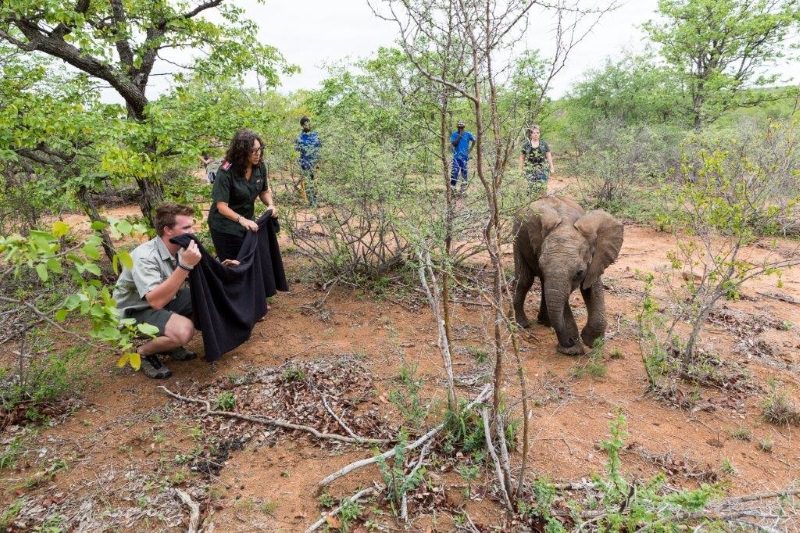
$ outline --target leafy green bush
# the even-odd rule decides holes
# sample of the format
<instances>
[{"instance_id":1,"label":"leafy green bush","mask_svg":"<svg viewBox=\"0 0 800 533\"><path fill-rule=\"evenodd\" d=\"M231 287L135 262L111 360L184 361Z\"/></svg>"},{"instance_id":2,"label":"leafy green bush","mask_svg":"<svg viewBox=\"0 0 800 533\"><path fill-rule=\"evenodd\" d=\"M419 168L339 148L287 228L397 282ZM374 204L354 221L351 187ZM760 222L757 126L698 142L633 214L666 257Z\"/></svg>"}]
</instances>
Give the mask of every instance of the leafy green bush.
<instances>
[{"instance_id":1,"label":"leafy green bush","mask_svg":"<svg viewBox=\"0 0 800 533\"><path fill-rule=\"evenodd\" d=\"M121 319L109 287L103 283L104 277L101 251L103 244L101 233L108 232L116 239L146 232L144 226L132 224L125 219L108 223L97 221L91 225L93 231L88 237L78 238L72 235L70 226L62 221L55 221L49 229L31 230L27 235L15 234L0 237L0 260L4 265L0 278L3 283L0 292L0 302L19 311L18 317L33 315L36 321L45 320L67 332L59 323L64 323L69 317L81 317L89 322L88 333L85 323L75 337L89 337L107 343L123 352L117 364L123 366L129 363L135 368L139 369L140 357L133 350L133 340L140 334L153 335L153 327L145 324L136 325L134 319ZM131 268L132 258L126 251L121 250L113 255L112 266L116 273L121 266ZM47 307L41 307L50 300L58 301ZM25 331L29 326L21 326L20 330Z\"/></svg>"},{"instance_id":2,"label":"leafy green bush","mask_svg":"<svg viewBox=\"0 0 800 533\"><path fill-rule=\"evenodd\" d=\"M230 391L224 391L218 395L214 402L215 409L225 411L233 411L236 405L236 397L234 393Z\"/></svg>"}]
</instances>

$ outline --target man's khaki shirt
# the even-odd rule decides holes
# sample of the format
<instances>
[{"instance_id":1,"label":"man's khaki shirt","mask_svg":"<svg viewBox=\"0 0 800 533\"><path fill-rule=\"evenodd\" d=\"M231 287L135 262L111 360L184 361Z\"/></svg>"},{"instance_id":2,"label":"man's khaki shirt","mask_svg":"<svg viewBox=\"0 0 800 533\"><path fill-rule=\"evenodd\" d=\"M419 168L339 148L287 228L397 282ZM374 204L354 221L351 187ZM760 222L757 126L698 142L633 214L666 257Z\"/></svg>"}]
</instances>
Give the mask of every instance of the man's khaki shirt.
<instances>
[{"instance_id":1,"label":"man's khaki shirt","mask_svg":"<svg viewBox=\"0 0 800 533\"><path fill-rule=\"evenodd\" d=\"M132 270L124 269L117 282L113 294L118 308L123 315L128 311L144 309L150 307L144 296L153 289L165 281L174 271L177 266L177 258L171 255L159 236L135 248L131 254L133 261Z\"/></svg>"}]
</instances>

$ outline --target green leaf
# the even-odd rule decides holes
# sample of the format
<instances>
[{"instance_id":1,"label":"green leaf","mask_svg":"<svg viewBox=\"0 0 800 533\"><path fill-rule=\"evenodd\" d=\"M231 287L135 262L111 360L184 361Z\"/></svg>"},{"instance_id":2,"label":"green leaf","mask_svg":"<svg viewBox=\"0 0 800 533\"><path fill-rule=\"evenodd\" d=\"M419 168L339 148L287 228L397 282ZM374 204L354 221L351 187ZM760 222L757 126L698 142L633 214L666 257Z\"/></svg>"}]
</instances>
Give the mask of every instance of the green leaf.
<instances>
[{"instance_id":1,"label":"green leaf","mask_svg":"<svg viewBox=\"0 0 800 533\"><path fill-rule=\"evenodd\" d=\"M64 222L59 220L54 222L52 226L52 232L55 237L59 238L67 234L70 228L69 225Z\"/></svg>"},{"instance_id":2,"label":"green leaf","mask_svg":"<svg viewBox=\"0 0 800 533\"><path fill-rule=\"evenodd\" d=\"M117 254L119 259L124 268L131 269L133 268L133 259L127 251L121 251Z\"/></svg>"},{"instance_id":3,"label":"green leaf","mask_svg":"<svg viewBox=\"0 0 800 533\"><path fill-rule=\"evenodd\" d=\"M82 249L84 253L87 257L91 259L96 260L100 259L100 253L98 248L92 244L86 243Z\"/></svg>"},{"instance_id":4,"label":"green leaf","mask_svg":"<svg viewBox=\"0 0 800 533\"><path fill-rule=\"evenodd\" d=\"M60 309L55 313L55 317L56 321L60 322L64 322L69 312L67 309Z\"/></svg>"},{"instance_id":5,"label":"green leaf","mask_svg":"<svg viewBox=\"0 0 800 533\"><path fill-rule=\"evenodd\" d=\"M91 228L96 231L100 231L106 228L108 225L106 222L97 220L99 221L93 221L91 225Z\"/></svg>"},{"instance_id":6,"label":"green leaf","mask_svg":"<svg viewBox=\"0 0 800 533\"><path fill-rule=\"evenodd\" d=\"M77 308L80 304L80 297L76 294L71 294L65 301L64 306L69 310L73 310Z\"/></svg>"},{"instance_id":7,"label":"green leaf","mask_svg":"<svg viewBox=\"0 0 800 533\"><path fill-rule=\"evenodd\" d=\"M62 266L59 260L55 258L49 258L46 263L48 270L59 274L63 272Z\"/></svg>"},{"instance_id":8,"label":"green leaf","mask_svg":"<svg viewBox=\"0 0 800 533\"><path fill-rule=\"evenodd\" d=\"M116 223L116 229L122 234L126 235L131 232L133 228L131 224L126 220L121 220Z\"/></svg>"},{"instance_id":9,"label":"green leaf","mask_svg":"<svg viewBox=\"0 0 800 533\"><path fill-rule=\"evenodd\" d=\"M152 325L147 323L141 323L137 324L137 328L142 334L153 336L158 335L159 331L158 327Z\"/></svg>"},{"instance_id":10,"label":"green leaf","mask_svg":"<svg viewBox=\"0 0 800 533\"><path fill-rule=\"evenodd\" d=\"M141 368L141 358L140 354L136 352L131 352L133 353L128 354L130 364L133 369L137 371Z\"/></svg>"},{"instance_id":11,"label":"green leaf","mask_svg":"<svg viewBox=\"0 0 800 533\"><path fill-rule=\"evenodd\" d=\"M84 265L85 270L97 276L101 276L101 270L96 264L92 263L84 263L83 267Z\"/></svg>"},{"instance_id":12,"label":"green leaf","mask_svg":"<svg viewBox=\"0 0 800 533\"><path fill-rule=\"evenodd\" d=\"M118 360L116 364L119 368L123 368L128 362L130 358L131 353L124 353Z\"/></svg>"},{"instance_id":13,"label":"green leaf","mask_svg":"<svg viewBox=\"0 0 800 533\"><path fill-rule=\"evenodd\" d=\"M45 264L37 264L35 268L37 274L41 280L41 281L45 282L47 281L49 277L47 268Z\"/></svg>"}]
</instances>

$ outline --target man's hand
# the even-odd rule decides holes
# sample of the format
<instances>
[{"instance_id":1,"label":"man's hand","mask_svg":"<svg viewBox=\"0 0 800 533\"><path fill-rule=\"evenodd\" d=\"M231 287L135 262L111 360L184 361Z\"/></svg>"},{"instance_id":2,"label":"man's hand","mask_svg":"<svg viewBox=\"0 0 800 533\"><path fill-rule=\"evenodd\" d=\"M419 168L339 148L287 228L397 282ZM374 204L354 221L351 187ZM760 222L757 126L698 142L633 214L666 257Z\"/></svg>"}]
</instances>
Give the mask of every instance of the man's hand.
<instances>
[{"instance_id":1,"label":"man's hand","mask_svg":"<svg viewBox=\"0 0 800 533\"><path fill-rule=\"evenodd\" d=\"M278 218L277 209L274 204L272 205L267 206L267 209L272 211L271 216L273 218Z\"/></svg>"},{"instance_id":2,"label":"man's hand","mask_svg":"<svg viewBox=\"0 0 800 533\"><path fill-rule=\"evenodd\" d=\"M196 242L193 239L186 248L180 250L178 259L180 263L191 268L198 264L201 258L201 254Z\"/></svg>"},{"instance_id":3,"label":"man's hand","mask_svg":"<svg viewBox=\"0 0 800 533\"><path fill-rule=\"evenodd\" d=\"M253 232L253 233L257 232L259 228L257 223L251 220L241 217L240 220L240 224L248 230Z\"/></svg>"},{"instance_id":4,"label":"man's hand","mask_svg":"<svg viewBox=\"0 0 800 533\"><path fill-rule=\"evenodd\" d=\"M226 259L221 262L222 266L228 267L232 267L240 265L240 261L233 259Z\"/></svg>"}]
</instances>

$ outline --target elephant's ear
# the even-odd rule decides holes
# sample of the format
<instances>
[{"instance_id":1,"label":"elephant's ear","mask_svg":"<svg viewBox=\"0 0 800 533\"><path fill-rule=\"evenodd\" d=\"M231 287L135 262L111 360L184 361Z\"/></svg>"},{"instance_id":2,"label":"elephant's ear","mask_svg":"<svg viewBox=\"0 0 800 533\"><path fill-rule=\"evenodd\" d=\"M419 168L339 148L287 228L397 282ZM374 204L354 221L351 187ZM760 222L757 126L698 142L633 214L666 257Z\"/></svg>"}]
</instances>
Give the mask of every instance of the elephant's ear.
<instances>
[{"instance_id":1,"label":"elephant's ear","mask_svg":"<svg viewBox=\"0 0 800 533\"><path fill-rule=\"evenodd\" d=\"M587 270L582 286L584 290L590 288L608 266L617 259L623 242L623 225L613 217L604 211L600 210L594 210L585 214L574 223L575 228L586 237L593 249L592 261Z\"/></svg>"},{"instance_id":2,"label":"elephant's ear","mask_svg":"<svg viewBox=\"0 0 800 533\"><path fill-rule=\"evenodd\" d=\"M553 208L546 204L540 202L536 202L529 207L529 215L527 219L529 235L534 253L538 256L538 252L545 237L552 231L562 222L562 218Z\"/></svg>"}]
</instances>

